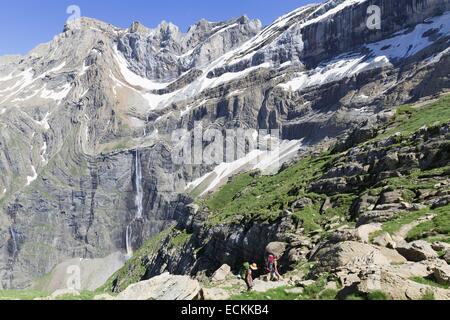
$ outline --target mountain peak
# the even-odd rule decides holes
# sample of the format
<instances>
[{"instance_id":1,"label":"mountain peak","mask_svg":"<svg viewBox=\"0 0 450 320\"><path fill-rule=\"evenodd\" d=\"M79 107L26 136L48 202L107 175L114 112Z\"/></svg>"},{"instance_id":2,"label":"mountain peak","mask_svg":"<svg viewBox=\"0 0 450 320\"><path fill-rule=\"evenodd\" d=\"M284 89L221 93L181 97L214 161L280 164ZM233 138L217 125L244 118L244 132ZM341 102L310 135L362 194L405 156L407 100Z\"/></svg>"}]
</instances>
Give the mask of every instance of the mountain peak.
<instances>
[{"instance_id":1,"label":"mountain peak","mask_svg":"<svg viewBox=\"0 0 450 320\"><path fill-rule=\"evenodd\" d=\"M69 21L65 23L64 27L63 32L72 31L80 29L85 30L91 29L92 30L97 30L107 32L112 30L116 30L120 29L116 27L111 24L94 18L86 17L80 17L80 18L72 20Z\"/></svg>"},{"instance_id":2,"label":"mountain peak","mask_svg":"<svg viewBox=\"0 0 450 320\"><path fill-rule=\"evenodd\" d=\"M151 31L141 23L138 21L134 21L130 27L129 28L129 32L132 33L148 33Z\"/></svg>"}]
</instances>

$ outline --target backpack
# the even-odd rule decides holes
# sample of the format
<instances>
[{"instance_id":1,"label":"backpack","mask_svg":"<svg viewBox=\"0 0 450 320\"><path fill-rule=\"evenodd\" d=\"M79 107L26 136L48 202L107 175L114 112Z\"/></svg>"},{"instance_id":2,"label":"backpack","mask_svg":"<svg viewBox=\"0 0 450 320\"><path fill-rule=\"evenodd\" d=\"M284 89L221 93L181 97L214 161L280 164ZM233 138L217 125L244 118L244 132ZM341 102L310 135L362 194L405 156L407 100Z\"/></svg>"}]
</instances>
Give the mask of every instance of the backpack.
<instances>
[{"instance_id":1,"label":"backpack","mask_svg":"<svg viewBox=\"0 0 450 320\"><path fill-rule=\"evenodd\" d=\"M274 256L272 255L271 254L268 258L266 266L266 272L269 273L273 271L274 267Z\"/></svg>"},{"instance_id":2,"label":"backpack","mask_svg":"<svg viewBox=\"0 0 450 320\"><path fill-rule=\"evenodd\" d=\"M247 273L250 268L250 264L249 262L245 262L242 266L240 271L240 275L242 279L245 279L247 275Z\"/></svg>"}]
</instances>

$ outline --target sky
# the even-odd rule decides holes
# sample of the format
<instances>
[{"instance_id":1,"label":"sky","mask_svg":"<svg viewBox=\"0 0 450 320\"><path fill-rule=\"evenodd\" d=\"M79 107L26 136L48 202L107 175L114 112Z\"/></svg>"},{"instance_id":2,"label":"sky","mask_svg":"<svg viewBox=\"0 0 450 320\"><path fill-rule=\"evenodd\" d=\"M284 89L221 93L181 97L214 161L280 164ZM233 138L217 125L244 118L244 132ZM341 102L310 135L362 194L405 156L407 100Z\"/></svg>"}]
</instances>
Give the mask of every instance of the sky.
<instances>
[{"instance_id":1,"label":"sky","mask_svg":"<svg viewBox=\"0 0 450 320\"><path fill-rule=\"evenodd\" d=\"M66 12L69 6L76 5L80 8L81 16L96 18L120 27L126 28L134 21L139 21L148 27L155 27L163 20L177 24L184 32L191 25L203 18L212 21L220 21L241 16L245 14L251 18L259 18L266 26L278 17L306 4L321 1L303 0L1 0L0 5L0 55L11 54L25 54L39 44L50 40L56 35L62 31L65 22L72 15Z\"/></svg>"}]
</instances>

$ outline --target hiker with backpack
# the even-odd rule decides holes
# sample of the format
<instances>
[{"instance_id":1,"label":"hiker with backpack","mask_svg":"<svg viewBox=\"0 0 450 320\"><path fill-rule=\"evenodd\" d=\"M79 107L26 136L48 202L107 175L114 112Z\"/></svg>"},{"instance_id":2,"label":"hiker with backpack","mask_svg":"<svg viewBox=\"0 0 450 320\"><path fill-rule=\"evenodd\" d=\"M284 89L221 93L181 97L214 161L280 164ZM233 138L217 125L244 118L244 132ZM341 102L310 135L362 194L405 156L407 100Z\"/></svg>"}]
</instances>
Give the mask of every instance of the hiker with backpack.
<instances>
[{"instance_id":1,"label":"hiker with backpack","mask_svg":"<svg viewBox=\"0 0 450 320\"><path fill-rule=\"evenodd\" d=\"M253 271L255 271L258 269L256 263L251 264L247 262L245 263L244 263L240 273L242 280L243 278L247 286L247 291L251 291L253 288Z\"/></svg>"},{"instance_id":2,"label":"hiker with backpack","mask_svg":"<svg viewBox=\"0 0 450 320\"><path fill-rule=\"evenodd\" d=\"M278 260L276 256L271 254L272 255L269 255L267 262L266 271L268 275L268 280L270 281L274 281L274 280L278 281L281 279L281 275L279 274L278 267Z\"/></svg>"}]
</instances>

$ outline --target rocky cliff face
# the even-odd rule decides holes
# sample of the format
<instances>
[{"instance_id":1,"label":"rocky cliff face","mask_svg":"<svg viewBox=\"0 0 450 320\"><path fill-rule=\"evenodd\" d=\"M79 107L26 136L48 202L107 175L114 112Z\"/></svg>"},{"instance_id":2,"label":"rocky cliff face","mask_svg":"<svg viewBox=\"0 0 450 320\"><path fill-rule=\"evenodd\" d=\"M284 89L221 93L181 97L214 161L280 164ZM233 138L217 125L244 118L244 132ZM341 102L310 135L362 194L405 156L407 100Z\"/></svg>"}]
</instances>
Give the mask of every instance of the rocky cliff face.
<instances>
[{"instance_id":1,"label":"rocky cliff face","mask_svg":"<svg viewBox=\"0 0 450 320\"><path fill-rule=\"evenodd\" d=\"M190 135L201 121L203 128L236 129L280 129L286 153L295 153L301 146L321 144L359 126L375 123L386 116L384 109L436 94L450 87L448 75L450 26L448 1L379 1L347 0L307 6L282 17L262 30L260 22L245 17L220 23L201 21L184 33L171 23L163 23L153 30L136 23L125 30L86 17L66 26L63 33L22 57L0 58L0 273L3 287L26 287L31 279L49 272L58 263L75 257L86 258L104 257L115 251L135 250L149 237L164 229L186 213L185 205L193 201L183 194L194 189L197 194L213 190L246 165L231 164L223 176L210 164L178 164L173 161L174 142L171 135L175 129L185 128ZM382 30L366 29L368 5L379 5L382 10ZM142 217L137 217L137 165L142 169Z\"/></svg>"}]
</instances>

